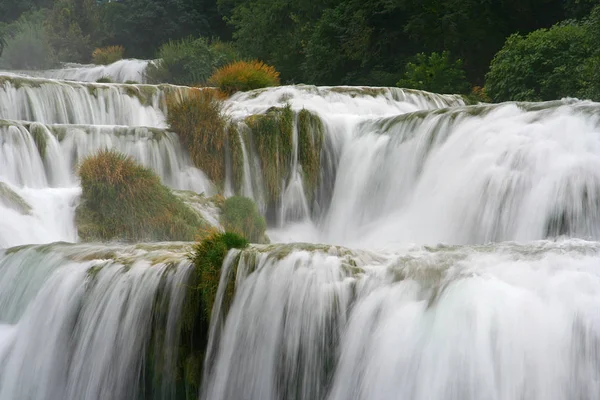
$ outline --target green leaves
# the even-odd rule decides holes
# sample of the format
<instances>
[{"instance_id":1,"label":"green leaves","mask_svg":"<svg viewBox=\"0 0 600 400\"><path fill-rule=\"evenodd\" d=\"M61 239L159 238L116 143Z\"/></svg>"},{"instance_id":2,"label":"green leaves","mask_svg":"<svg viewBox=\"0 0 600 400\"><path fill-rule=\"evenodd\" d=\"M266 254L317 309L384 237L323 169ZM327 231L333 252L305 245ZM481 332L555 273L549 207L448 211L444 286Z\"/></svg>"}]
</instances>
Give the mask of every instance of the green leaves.
<instances>
[{"instance_id":1,"label":"green leaves","mask_svg":"<svg viewBox=\"0 0 600 400\"><path fill-rule=\"evenodd\" d=\"M403 88L409 88L429 91L437 93L454 94L464 94L468 93L470 86L467 80L463 69L461 60L452 61L449 52L438 53L434 52L428 55L424 53L417 54L414 62L410 62L406 65L403 77L398 81L397 86Z\"/></svg>"}]
</instances>

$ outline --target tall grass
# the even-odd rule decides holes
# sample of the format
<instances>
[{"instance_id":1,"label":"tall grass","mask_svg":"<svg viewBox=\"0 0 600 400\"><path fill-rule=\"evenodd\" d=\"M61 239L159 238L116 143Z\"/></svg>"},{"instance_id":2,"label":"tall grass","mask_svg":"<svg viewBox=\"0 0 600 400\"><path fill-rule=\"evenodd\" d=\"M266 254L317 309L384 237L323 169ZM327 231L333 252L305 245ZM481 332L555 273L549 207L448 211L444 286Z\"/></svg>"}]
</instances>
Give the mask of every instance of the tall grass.
<instances>
[{"instance_id":1,"label":"tall grass","mask_svg":"<svg viewBox=\"0 0 600 400\"><path fill-rule=\"evenodd\" d=\"M225 175L225 151L228 122L222 110L222 102L217 99L213 90L194 90L186 97L182 98L172 95L167 97L168 117L168 123L171 130L178 134L183 144L188 150L195 165L204 171L213 182L218 185L224 181Z\"/></svg>"},{"instance_id":2,"label":"tall grass","mask_svg":"<svg viewBox=\"0 0 600 400\"><path fill-rule=\"evenodd\" d=\"M218 69L209 79L209 84L214 85L224 92L230 94L240 91L246 91L266 87L277 86L280 84L279 75L275 68L260 61L237 61Z\"/></svg>"},{"instance_id":3,"label":"tall grass","mask_svg":"<svg viewBox=\"0 0 600 400\"><path fill-rule=\"evenodd\" d=\"M79 168L82 190L82 203L77 210L77 220L80 237L85 240L121 240L128 241L151 240L165 241L172 240L193 240L201 229L207 227L200 218L167 188L161 184L159 177L151 170L139 165L131 158L121 153L110 150L103 150L84 159Z\"/></svg>"}]
</instances>

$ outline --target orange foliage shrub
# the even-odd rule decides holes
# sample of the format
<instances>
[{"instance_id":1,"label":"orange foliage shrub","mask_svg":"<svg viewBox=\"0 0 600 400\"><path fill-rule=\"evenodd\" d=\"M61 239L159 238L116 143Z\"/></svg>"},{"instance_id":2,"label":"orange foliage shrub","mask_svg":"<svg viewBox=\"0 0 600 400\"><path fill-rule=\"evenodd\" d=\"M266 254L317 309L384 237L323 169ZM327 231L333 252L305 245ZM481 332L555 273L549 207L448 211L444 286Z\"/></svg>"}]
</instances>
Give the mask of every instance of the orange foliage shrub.
<instances>
[{"instance_id":1,"label":"orange foliage shrub","mask_svg":"<svg viewBox=\"0 0 600 400\"><path fill-rule=\"evenodd\" d=\"M273 86L277 86L280 84L279 75L275 68L260 61L239 61L227 65L217 70L211 77L208 82L212 85L216 86L225 93L232 94L238 91L244 91Z\"/></svg>"}]
</instances>

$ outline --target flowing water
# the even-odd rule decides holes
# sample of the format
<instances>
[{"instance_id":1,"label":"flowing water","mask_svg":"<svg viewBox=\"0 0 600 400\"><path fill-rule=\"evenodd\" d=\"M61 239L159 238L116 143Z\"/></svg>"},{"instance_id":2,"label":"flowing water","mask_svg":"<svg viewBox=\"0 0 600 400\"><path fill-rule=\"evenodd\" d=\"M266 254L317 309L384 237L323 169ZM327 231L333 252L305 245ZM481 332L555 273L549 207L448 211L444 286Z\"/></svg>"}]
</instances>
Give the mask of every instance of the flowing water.
<instances>
[{"instance_id":1,"label":"flowing water","mask_svg":"<svg viewBox=\"0 0 600 400\"><path fill-rule=\"evenodd\" d=\"M600 397L600 104L572 99L553 102L466 106L461 97L389 88L288 86L235 95L226 102L225 112L238 124L243 169L238 190L229 170L225 182L212 182L191 162L176 133L167 130L165 95L185 96L189 89L171 86L90 83L93 67L81 67L80 76L67 69L40 74L46 78L9 74L0 75L0 400L161 399L337 400L358 399L584 400ZM253 198L269 216L271 244L231 252L225 261L211 323L202 373L178 377L182 363L180 329L192 267L186 257L190 244L79 244L73 215L81 192L75 168L84 157L102 148L117 148L155 171L168 187L213 195L218 187ZM255 138L245 118L288 104L295 113L308 109L324 126L318 185L308 189L300 154L298 122L294 123L289 172L281 181L280 197L269 205ZM233 279L237 290L229 307L224 300ZM182 381L202 382L201 389L180 386ZM132 61L121 66L135 70Z\"/></svg>"}]
</instances>

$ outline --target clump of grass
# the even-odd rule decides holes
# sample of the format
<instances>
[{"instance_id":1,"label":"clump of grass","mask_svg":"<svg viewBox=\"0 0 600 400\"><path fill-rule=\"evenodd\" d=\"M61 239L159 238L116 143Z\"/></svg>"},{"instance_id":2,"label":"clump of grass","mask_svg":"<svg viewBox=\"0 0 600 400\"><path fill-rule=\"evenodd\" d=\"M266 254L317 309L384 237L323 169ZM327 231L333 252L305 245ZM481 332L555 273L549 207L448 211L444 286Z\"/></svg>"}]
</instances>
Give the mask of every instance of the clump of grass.
<instances>
[{"instance_id":1,"label":"clump of grass","mask_svg":"<svg viewBox=\"0 0 600 400\"><path fill-rule=\"evenodd\" d=\"M103 76L96 80L96 83L113 83L111 77L107 76Z\"/></svg>"},{"instance_id":2,"label":"clump of grass","mask_svg":"<svg viewBox=\"0 0 600 400\"><path fill-rule=\"evenodd\" d=\"M319 117L307 110L303 109L298 114L298 120L297 124L298 134L298 161L302 166L306 191L308 192L309 197L312 197L319 183L321 162L321 151L323 142L324 128L322 121Z\"/></svg>"},{"instance_id":3,"label":"clump of grass","mask_svg":"<svg viewBox=\"0 0 600 400\"><path fill-rule=\"evenodd\" d=\"M135 85L139 84L139 82L134 80L128 80L124 82L126 84Z\"/></svg>"},{"instance_id":4,"label":"clump of grass","mask_svg":"<svg viewBox=\"0 0 600 400\"><path fill-rule=\"evenodd\" d=\"M269 110L265 114L255 115L246 118L246 122L252 132L261 164L263 176L267 190L269 200L273 203L278 203L284 181L288 178L290 170L291 164L293 141L293 132L294 114L289 105L281 108L274 107Z\"/></svg>"},{"instance_id":5,"label":"clump of grass","mask_svg":"<svg viewBox=\"0 0 600 400\"><path fill-rule=\"evenodd\" d=\"M254 201L248 198L240 196L234 196L226 199L222 207L222 211L221 222L226 231L238 233L246 238L251 242L256 243L265 243L266 222L264 218L260 213L257 206Z\"/></svg>"},{"instance_id":6,"label":"clump of grass","mask_svg":"<svg viewBox=\"0 0 600 400\"><path fill-rule=\"evenodd\" d=\"M244 237L232 232L218 232L214 231L195 245L189 257L192 261L194 265L195 282L194 289L200 295L199 300L202 304L204 309L203 311L207 321L210 321L212 309L217 293L223 262L229 250L234 249L242 249L248 246L248 242ZM234 287L230 287L226 297L226 301L232 300Z\"/></svg>"},{"instance_id":7,"label":"clump of grass","mask_svg":"<svg viewBox=\"0 0 600 400\"><path fill-rule=\"evenodd\" d=\"M208 338L211 315L219 284L223 262L229 250L236 248L243 249L248 245L246 239L234 233L213 231L202 240L197 242L188 256L192 262L193 268L188 281L186 294L182 310L179 353L178 358L178 371L177 375L183 379L190 398L196 396L200 387L205 353L208 342ZM235 286L234 279L229 279L224 301L225 313L229 308L233 297ZM231 271L230 277L235 276L235 271Z\"/></svg>"},{"instance_id":8,"label":"clump of grass","mask_svg":"<svg viewBox=\"0 0 600 400\"><path fill-rule=\"evenodd\" d=\"M266 87L277 86L280 84L279 75L275 68L260 61L237 61L220 68L211 76L208 83L217 87L224 92L230 94L240 91L247 91Z\"/></svg>"},{"instance_id":9,"label":"clump of grass","mask_svg":"<svg viewBox=\"0 0 600 400\"><path fill-rule=\"evenodd\" d=\"M218 185L224 181L225 173L225 146L227 135L227 122L222 109L222 102L216 99L213 91L201 90L194 90L183 98L172 95L167 96L168 122L170 129L179 135L181 141L188 150L195 165L206 173L210 179Z\"/></svg>"},{"instance_id":10,"label":"clump of grass","mask_svg":"<svg viewBox=\"0 0 600 400\"><path fill-rule=\"evenodd\" d=\"M153 171L138 164L128 156L112 150L103 150L84 159L79 168L82 190L82 204L77 208L76 217L80 237L84 240L117 240L132 241L153 240L160 241L179 240L186 241L193 240L201 229L205 229L206 225L201 219L166 187L161 184L160 179Z\"/></svg>"},{"instance_id":11,"label":"clump of grass","mask_svg":"<svg viewBox=\"0 0 600 400\"><path fill-rule=\"evenodd\" d=\"M93 51L92 56L92 63L99 65L106 65L111 64L122 59L124 54L124 48L119 45L117 46L110 46L101 48L97 48Z\"/></svg>"}]
</instances>

